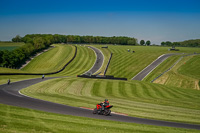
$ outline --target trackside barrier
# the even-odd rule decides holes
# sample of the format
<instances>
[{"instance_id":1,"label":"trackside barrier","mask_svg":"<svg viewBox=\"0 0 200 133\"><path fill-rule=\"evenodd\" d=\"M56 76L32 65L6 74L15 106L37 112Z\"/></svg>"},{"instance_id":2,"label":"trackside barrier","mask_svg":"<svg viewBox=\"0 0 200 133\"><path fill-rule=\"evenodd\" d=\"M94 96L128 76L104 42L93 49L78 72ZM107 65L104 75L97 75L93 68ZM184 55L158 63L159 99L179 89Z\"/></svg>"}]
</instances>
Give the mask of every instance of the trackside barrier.
<instances>
[{"instance_id":1,"label":"trackside barrier","mask_svg":"<svg viewBox=\"0 0 200 133\"><path fill-rule=\"evenodd\" d=\"M64 65L63 68L55 72L45 73L0 73L0 75L49 75L56 74L64 70L67 66L68 65L73 61L77 54L77 46L73 46L75 47L75 51L74 55L71 60Z\"/></svg>"},{"instance_id":2,"label":"trackside barrier","mask_svg":"<svg viewBox=\"0 0 200 133\"><path fill-rule=\"evenodd\" d=\"M111 53L108 63L105 70L103 75L105 76L106 73L111 60L113 53Z\"/></svg>"},{"instance_id":3,"label":"trackside barrier","mask_svg":"<svg viewBox=\"0 0 200 133\"><path fill-rule=\"evenodd\" d=\"M97 75L90 75L92 76L86 75L77 75L77 77L88 78L101 79L107 79L120 80L127 80L127 78L121 78L115 77L111 75L103 75L105 76Z\"/></svg>"}]
</instances>

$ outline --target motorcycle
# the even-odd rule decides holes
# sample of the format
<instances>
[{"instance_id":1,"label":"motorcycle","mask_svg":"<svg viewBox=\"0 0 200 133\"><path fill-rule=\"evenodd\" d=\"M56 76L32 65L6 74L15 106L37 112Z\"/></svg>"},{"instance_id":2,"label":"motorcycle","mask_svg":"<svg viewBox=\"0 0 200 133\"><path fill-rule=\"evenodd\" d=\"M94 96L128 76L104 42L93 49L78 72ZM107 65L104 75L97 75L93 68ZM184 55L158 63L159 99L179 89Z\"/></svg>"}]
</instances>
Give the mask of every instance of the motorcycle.
<instances>
[{"instance_id":1,"label":"motorcycle","mask_svg":"<svg viewBox=\"0 0 200 133\"><path fill-rule=\"evenodd\" d=\"M111 114L111 110L110 109L114 106L110 105L104 106L104 104L105 103L99 103L101 104L97 104L96 107L95 109L94 107L93 114L96 114L103 115L107 116ZM103 110L102 107L103 105L104 107L104 108Z\"/></svg>"}]
</instances>

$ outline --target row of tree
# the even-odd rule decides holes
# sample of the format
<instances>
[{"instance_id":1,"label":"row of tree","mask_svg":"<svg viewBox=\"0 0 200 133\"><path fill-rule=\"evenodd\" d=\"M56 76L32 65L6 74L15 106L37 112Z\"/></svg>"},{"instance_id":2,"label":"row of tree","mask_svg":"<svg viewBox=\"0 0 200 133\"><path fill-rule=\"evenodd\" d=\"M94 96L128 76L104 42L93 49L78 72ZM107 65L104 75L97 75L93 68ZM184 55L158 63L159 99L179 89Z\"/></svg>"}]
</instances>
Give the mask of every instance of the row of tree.
<instances>
[{"instance_id":1,"label":"row of tree","mask_svg":"<svg viewBox=\"0 0 200 133\"><path fill-rule=\"evenodd\" d=\"M19 35L12 39L13 42L17 42L34 43L46 44L59 43L81 43L98 44L112 44L129 45L137 45L137 39L135 38L121 36L117 37L115 36L111 37L95 36L88 36L70 35L61 35L57 34L53 35L49 34L29 34L22 37L19 36Z\"/></svg>"},{"instance_id":2,"label":"row of tree","mask_svg":"<svg viewBox=\"0 0 200 133\"><path fill-rule=\"evenodd\" d=\"M145 45L149 46L151 43L149 40L145 42L146 41L142 40L140 41L140 45Z\"/></svg>"},{"instance_id":3,"label":"row of tree","mask_svg":"<svg viewBox=\"0 0 200 133\"><path fill-rule=\"evenodd\" d=\"M197 39L193 40L188 40L180 42L172 42L168 41L164 42L161 42L161 46L171 46L186 47L200 47L200 39Z\"/></svg>"},{"instance_id":4,"label":"row of tree","mask_svg":"<svg viewBox=\"0 0 200 133\"><path fill-rule=\"evenodd\" d=\"M26 42L26 41L23 40L23 41L27 43L24 43L26 44L18 48L11 51L6 50L0 51L0 66L5 67L13 68L17 68L21 67L21 65L25 63L26 60L30 58L30 56L31 56L44 49L49 47L51 43L48 39L41 36L36 36L38 37L30 38L30 40ZM17 35L16 37L12 39L12 41L17 42L22 42L22 40L22 39L26 39Z\"/></svg>"}]
</instances>

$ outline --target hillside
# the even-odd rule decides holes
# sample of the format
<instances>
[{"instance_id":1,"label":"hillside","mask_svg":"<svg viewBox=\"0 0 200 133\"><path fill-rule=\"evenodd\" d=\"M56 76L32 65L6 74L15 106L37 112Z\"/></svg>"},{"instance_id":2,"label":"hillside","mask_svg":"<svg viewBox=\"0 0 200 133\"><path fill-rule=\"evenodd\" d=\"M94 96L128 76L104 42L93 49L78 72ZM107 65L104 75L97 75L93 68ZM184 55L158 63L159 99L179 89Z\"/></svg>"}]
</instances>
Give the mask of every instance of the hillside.
<instances>
[{"instance_id":1,"label":"hillside","mask_svg":"<svg viewBox=\"0 0 200 133\"><path fill-rule=\"evenodd\" d=\"M147 76L143 81L133 81L105 80L78 78L74 77L78 74L81 74L90 69L94 64L96 57L94 51L83 45L77 45L77 55L73 61L67 66L65 70L60 73L50 76L71 76L69 77L64 77L42 82L21 90L22 93L32 97L72 106L94 108L96 104L107 98L109 99L110 103L114 105L112 111L128 114L130 116L153 119L180 122L187 123L200 124L200 108L199 103L200 94L198 90L190 89L194 80L199 80L199 73L195 71L199 65L199 56L188 56L182 59L172 70L167 73L169 75L167 81L164 85L158 84L150 83L149 81L175 63L180 57L179 55L170 57L153 71L151 75ZM128 133L129 132L137 131L144 132L148 131L157 132L184 132L186 131L195 132L195 130L178 129L158 127L145 125L121 123L121 128L116 127L118 122L104 121L72 116L66 116L41 112L4 105L0 105L3 108L11 111L0 111L1 114L13 114L9 116L1 115L2 119L0 124L5 132L14 130L19 131L26 131L23 120L25 120L28 126L39 131L48 131L54 129L54 131L60 131L56 125L65 125L69 122L71 127L77 126L91 132L94 130L89 123L98 123L107 124L106 128L110 129L113 128L112 132L124 131L126 128ZM103 72L112 51L113 55L107 74L116 76L117 77L126 77L130 79L136 74L161 55L169 52L167 47L126 46L108 45L108 49L102 49L100 45L92 45L102 50L105 59L103 67L98 72ZM52 71L62 66L65 59L69 60L73 51L73 46L67 45L55 45L56 47L40 55L30 62L30 66L22 71L27 72L36 71L40 72L45 71L45 68ZM33 115L29 114L29 116L46 125L49 120L43 120L44 116L50 117L52 119L57 121L52 123L51 127L47 126L47 128L39 128L37 124L32 123L27 120L27 115L29 111L34 112ZM24 79L40 77L42 76L0 76L0 84L5 83L9 77L12 82ZM188 48L180 48L179 53L189 53L200 52L200 49ZM3 119L13 120L17 121L15 115L17 115L19 120L19 127L14 128L5 123L9 123L10 125L14 124ZM164 75L154 82L157 83L158 80L166 79ZM13 110L21 111L25 113L25 114L14 112ZM102 125L95 124L98 128L102 128ZM128 49L136 51L133 53L128 51ZM69 119L67 121L63 121L66 117ZM67 130L68 128L63 128L63 132ZM39 63L43 64L41 68ZM76 122L72 120L76 118ZM31 126L34 125L37 129ZM78 133L80 130L76 129ZM55 58L52 57L56 54ZM9 72L15 71L17 70L13 70ZM180 83L184 83L179 86Z\"/></svg>"},{"instance_id":2,"label":"hillside","mask_svg":"<svg viewBox=\"0 0 200 133\"><path fill-rule=\"evenodd\" d=\"M200 111L199 101L200 95L199 91L173 87L149 83L138 81L130 81L104 80L92 79L78 78L74 78L70 77L68 78L62 78L50 80L34 85L22 90L21 92L32 97L54 102L78 107L85 107L94 108L96 104L102 101L103 99L108 98L110 103L114 105L113 111L127 114L131 116L141 117L145 118L156 119L189 123L195 123L200 124L200 118L198 118L200 115Z\"/></svg>"},{"instance_id":3,"label":"hillside","mask_svg":"<svg viewBox=\"0 0 200 133\"><path fill-rule=\"evenodd\" d=\"M167 85L180 87L185 88L195 89L199 90L200 85L199 83L200 79L199 68L199 55L195 55L191 56L188 56L183 58L169 71L153 82L156 83L163 84Z\"/></svg>"}]
</instances>

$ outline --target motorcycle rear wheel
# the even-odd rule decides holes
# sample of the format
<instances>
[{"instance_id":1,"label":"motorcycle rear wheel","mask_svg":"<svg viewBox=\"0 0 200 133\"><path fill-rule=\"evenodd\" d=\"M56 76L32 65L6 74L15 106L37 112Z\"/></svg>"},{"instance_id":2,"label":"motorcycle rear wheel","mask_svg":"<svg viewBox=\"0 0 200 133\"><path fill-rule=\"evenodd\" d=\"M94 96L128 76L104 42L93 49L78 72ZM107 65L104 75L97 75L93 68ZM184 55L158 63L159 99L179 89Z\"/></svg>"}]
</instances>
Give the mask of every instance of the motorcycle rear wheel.
<instances>
[{"instance_id":1,"label":"motorcycle rear wheel","mask_svg":"<svg viewBox=\"0 0 200 133\"><path fill-rule=\"evenodd\" d=\"M111 110L106 110L104 113L105 116L107 116L111 114Z\"/></svg>"}]
</instances>

